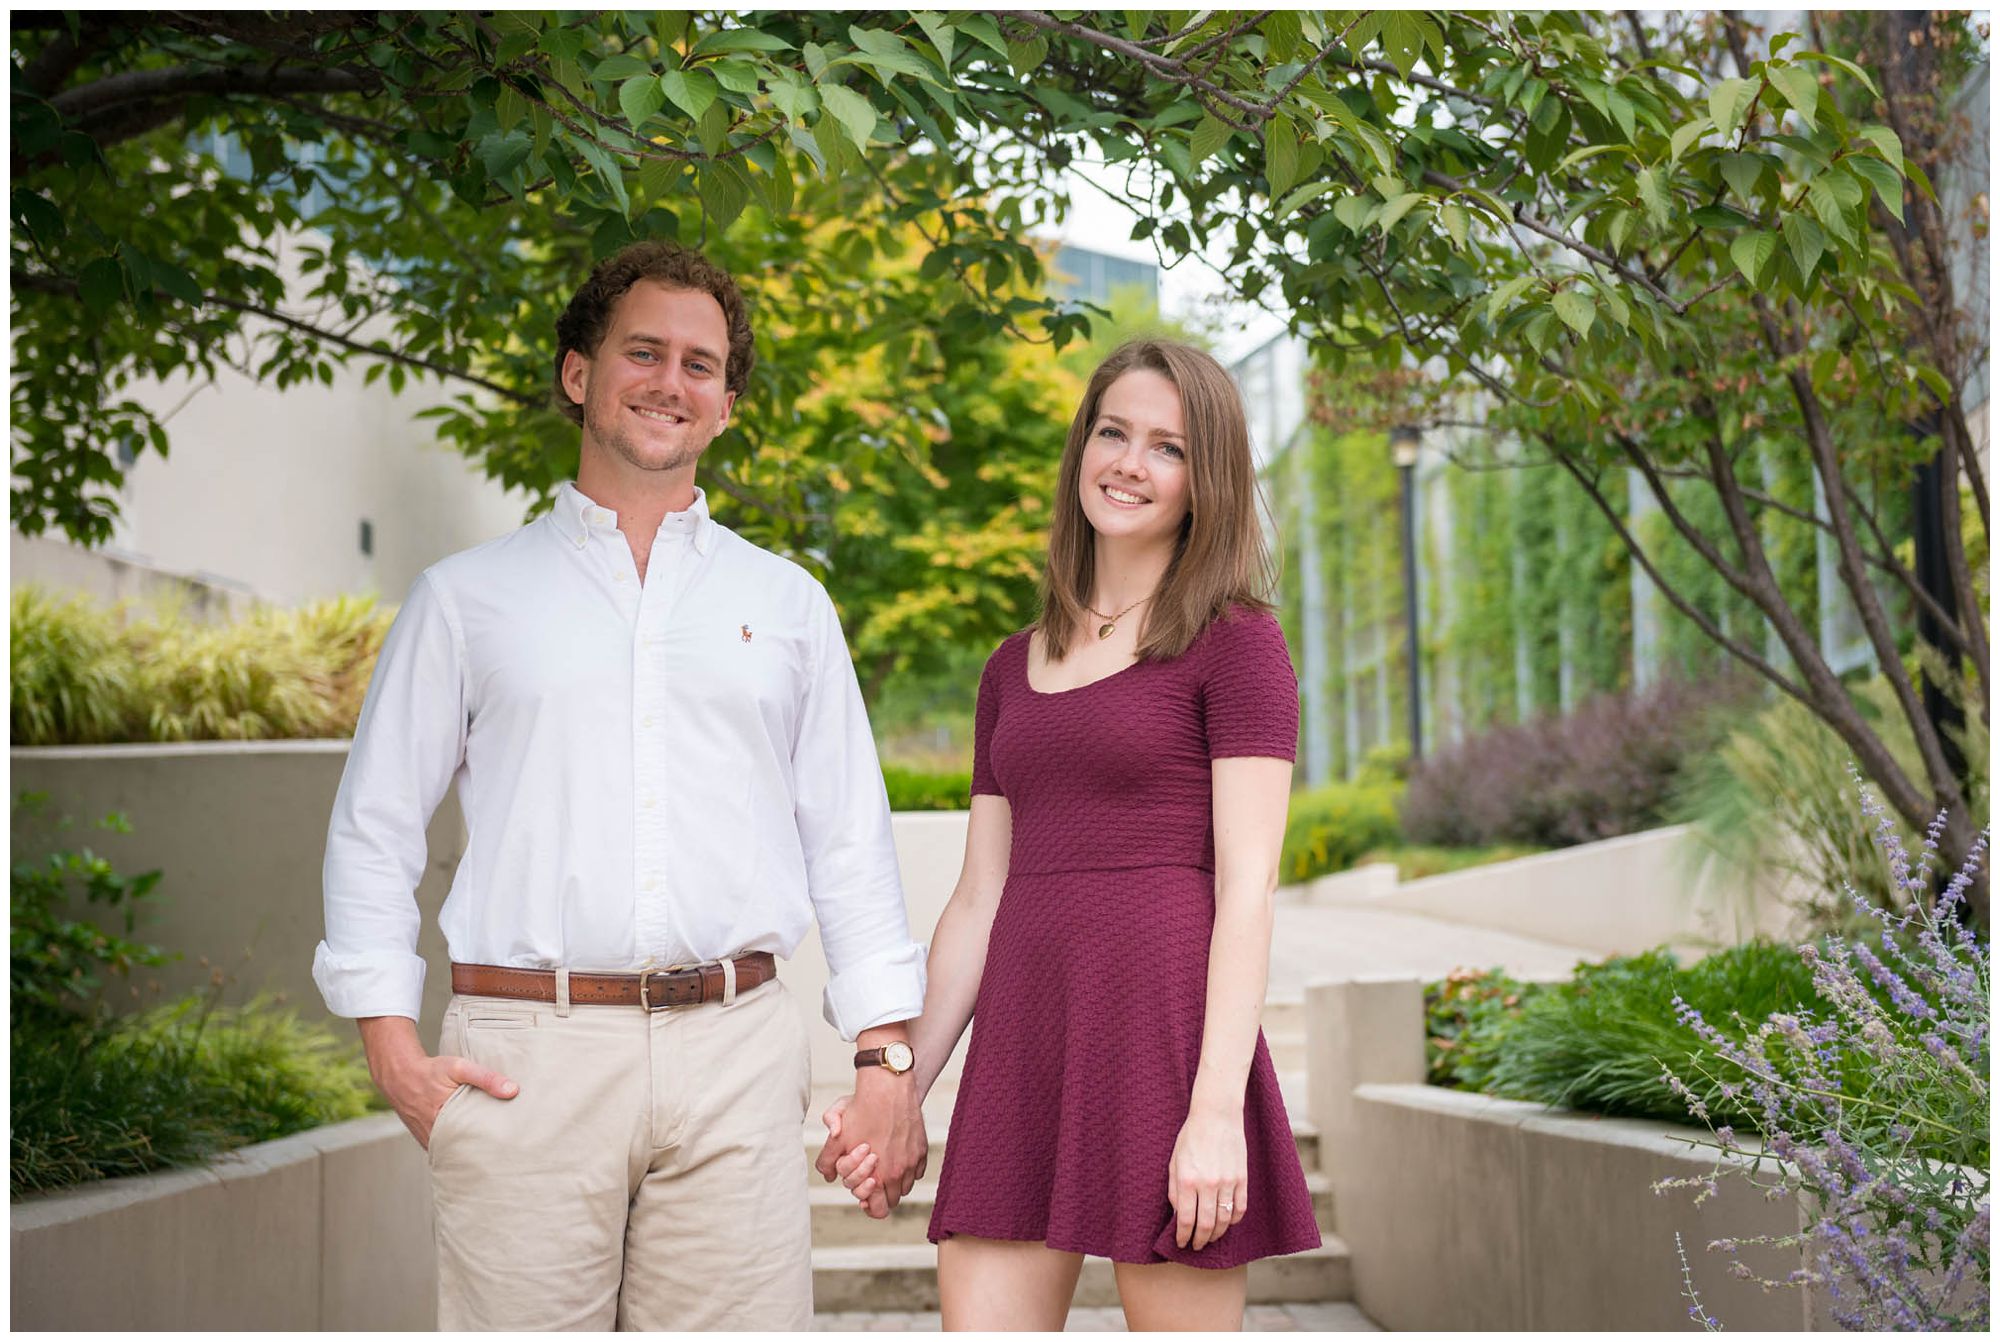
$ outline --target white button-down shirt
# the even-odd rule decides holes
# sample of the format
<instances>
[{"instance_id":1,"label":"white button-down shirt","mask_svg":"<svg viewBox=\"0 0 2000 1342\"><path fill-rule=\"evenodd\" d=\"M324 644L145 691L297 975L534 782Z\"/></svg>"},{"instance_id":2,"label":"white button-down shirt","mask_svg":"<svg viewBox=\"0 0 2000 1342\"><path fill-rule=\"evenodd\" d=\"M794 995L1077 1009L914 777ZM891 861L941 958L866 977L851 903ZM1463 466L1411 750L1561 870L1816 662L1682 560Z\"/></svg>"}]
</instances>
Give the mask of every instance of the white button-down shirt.
<instances>
[{"instance_id":1,"label":"white button-down shirt","mask_svg":"<svg viewBox=\"0 0 2000 1342\"><path fill-rule=\"evenodd\" d=\"M740 538L708 517L705 496L661 524L642 584L615 515L565 484L552 511L511 535L440 561L416 580L377 660L331 820L324 866L325 930L313 975L334 1014L418 1016L424 973L414 892L427 859L426 824L448 785L456 784L469 839L439 919L453 960L504 966L612 970L691 964L761 949L789 957L817 915L830 972L824 1015L844 1037L921 1012L925 955L909 936L883 779L835 609L822 586L801 568Z\"/></svg>"}]
</instances>

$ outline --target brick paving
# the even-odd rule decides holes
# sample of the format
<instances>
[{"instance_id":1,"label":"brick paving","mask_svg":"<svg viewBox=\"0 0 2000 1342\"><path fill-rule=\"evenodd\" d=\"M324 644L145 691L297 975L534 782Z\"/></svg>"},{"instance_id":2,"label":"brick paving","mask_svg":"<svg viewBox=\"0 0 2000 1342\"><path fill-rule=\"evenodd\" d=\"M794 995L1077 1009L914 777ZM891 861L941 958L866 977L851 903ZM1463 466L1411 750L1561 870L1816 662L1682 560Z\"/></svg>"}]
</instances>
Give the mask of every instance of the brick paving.
<instances>
[{"instance_id":1,"label":"brick paving","mask_svg":"<svg viewBox=\"0 0 2000 1342\"><path fill-rule=\"evenodd\" d=\"M1350 1302L1251 1305L1246 1312L1244 1331L1379 1331L1378 1327ZM859 1332L940 1331L942 1318L936 1313L890 1312L835 1312L816 1315L814 1331ZM1072 1308L1065 1332L1126 1331L1122 1310L1115 1308Z\"/></svg>"}]
</instances>

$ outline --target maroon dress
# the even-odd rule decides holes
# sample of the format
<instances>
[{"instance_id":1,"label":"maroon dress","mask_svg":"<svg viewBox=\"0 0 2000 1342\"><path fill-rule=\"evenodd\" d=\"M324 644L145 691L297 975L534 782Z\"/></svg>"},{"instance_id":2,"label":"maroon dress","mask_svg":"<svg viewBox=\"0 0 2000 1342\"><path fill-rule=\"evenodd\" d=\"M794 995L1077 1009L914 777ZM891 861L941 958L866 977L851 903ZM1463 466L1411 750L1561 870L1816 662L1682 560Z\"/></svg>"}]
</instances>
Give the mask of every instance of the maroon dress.
<instances>
[{"instance_id":1,"label":"maroon dress","mask_svg":"<svg viewBox=\"0 0 2000 1342\"><path fill-rule=\"evenodd\" d=\"M1075 690L1041 694L1027 683L1028 632L1009 637L986 664L978 693L972 792L1005 796L1013 816L1009 872L993 925L928 1238L938 1242L952 1234L1042 1242L1052 1248L1136 1263L1171 1261L1218 1269L1317 1247L1321 1239L1266 1042L1258 1036L1244 1103L1248 1192L1245 1219L1200 1252L1178 1247L1166 1180L1174 1144L1189 1110L1202 1039L1210 942L1215 914L1211 760L1231 756L1294 758L1299 717L1296 679L1278 623L1265 613L1240 611L1212 625L1180 659L1141 663Z\"/></svg>"}]
</instances>

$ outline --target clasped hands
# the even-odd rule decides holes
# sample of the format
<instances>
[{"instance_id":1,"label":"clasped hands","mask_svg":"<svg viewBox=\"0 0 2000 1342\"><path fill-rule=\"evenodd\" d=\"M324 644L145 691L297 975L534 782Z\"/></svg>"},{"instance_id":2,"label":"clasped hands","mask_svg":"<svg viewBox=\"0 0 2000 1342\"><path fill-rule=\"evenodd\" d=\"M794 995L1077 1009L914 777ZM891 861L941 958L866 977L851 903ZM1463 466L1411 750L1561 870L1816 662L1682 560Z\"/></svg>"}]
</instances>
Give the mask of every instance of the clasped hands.
<instances>
[{"instance_id":1,"label":"clasped hands","mask_svg":"<svg viewBox=\"0 0 2000 1342\"><path fill-rule=\"evenodd\" d=\"M919 1092L913 1076L899 1076L872 1067L858 1072L855 1093L838 1099L821 1114L829 1133L814 1167L829 1182L839 1178L863 1205L869 1216L883 1220L926 1172L928 1148Z\"/></svg>"}]
</instances>

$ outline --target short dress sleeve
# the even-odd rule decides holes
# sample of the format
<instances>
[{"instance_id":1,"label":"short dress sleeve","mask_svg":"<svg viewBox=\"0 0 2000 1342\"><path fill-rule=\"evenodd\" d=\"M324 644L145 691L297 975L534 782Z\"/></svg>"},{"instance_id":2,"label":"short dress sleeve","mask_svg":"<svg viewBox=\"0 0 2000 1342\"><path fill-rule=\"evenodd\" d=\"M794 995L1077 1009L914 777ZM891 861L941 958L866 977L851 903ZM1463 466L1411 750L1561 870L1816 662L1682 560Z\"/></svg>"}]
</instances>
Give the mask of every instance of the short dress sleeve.
<instances>
[{"instance_id":1,"label":"short dress sleeve","mask_svg":"<svg viewBox=\"0 0 2000 1342\"><path fill-rule=\"evenodd\" d=\"M1300 720L1298 682L1279 621L1266 612L1240 609L1223 618L1209 633L1202 678L1202 703L1209 758L1264 757L1295 761Z\"/></svg>"},{"instance_id":2,"label":"short dress sleeve","mask_svg":"<svg viewBox=\"0 0 2000 1342\"><path fill-rule=\"evenodd\" d=\"M970 791L972 795L1005 795L996 777L992 755L992 739L1000 713L1002 674L999 669L1011 650L1010 640L1001 644L988 660L982 673L977 694L974 729L974 757Z\"/></svg>"}]
</instances>

